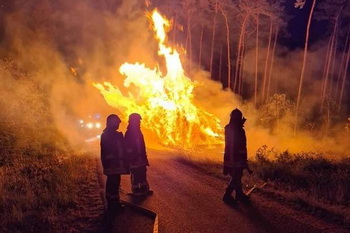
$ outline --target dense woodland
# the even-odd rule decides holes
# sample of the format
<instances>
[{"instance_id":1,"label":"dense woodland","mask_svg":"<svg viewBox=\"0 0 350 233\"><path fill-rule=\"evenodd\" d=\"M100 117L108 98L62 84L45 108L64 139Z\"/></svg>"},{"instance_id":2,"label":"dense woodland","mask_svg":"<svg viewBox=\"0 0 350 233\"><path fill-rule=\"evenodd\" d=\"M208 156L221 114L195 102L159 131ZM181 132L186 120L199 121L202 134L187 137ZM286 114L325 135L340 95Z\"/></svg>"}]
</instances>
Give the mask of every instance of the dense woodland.
<instances>
[{"instance_id":1,"label":"dense woodland","mask_svg":"<svg viewBox=\"0 0 350 233\"><path fill-rule=\"evenodd\" d=\"M223 83L223 87L228 87L245 99L252 99L255 105L259 105L265 102L267 98L276 93L287 93L296 103L296 113L303 104L302 98L309 93L311 89L304 85L316 85L312 83L321 83L313 94L321 97L318 106L320 112L331 110L332 114L336 112L340 113L348 108L348 99L346 91L348 86L349 54L349 36L350 4L348 0L328 1L307 0L287 1L280 1L262 0L254 1L242 0L236 1L214 0L203 0L197 1L190 0L186 1L164 1L154 2L167 16L173 19L174 26L170 33L173 43L182 43L188 52L188 57L192 62L189 66L190 71L195 66L203 67L211 73L211 77ZM280 64L276 64L278 59L297 50L303 50L303 54L295 58L298 63L299 70L294 70L293 77L285 77L276 70ZM316 72L310 72L310 67L314 64L309 53L317 51L321 57ZM291 34L292 24L296 24L304 40L295 42L296 36ZM291 85L279 85L289 81ZM319 52L320 49L326 50L323 53ZM250 57L245 56L250 52Z\"/></svg>"}]
</instances>

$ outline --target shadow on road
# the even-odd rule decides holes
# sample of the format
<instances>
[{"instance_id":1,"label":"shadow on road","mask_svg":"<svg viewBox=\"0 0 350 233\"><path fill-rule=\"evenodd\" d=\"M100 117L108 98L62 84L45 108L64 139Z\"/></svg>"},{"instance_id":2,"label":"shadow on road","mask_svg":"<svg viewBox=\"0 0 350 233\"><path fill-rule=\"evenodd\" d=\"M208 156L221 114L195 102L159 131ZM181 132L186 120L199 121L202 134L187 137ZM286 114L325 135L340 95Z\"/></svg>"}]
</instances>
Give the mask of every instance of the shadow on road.
<instances>
[{"instance_id":1,"label":"shadow on road","mask_svg":"<svg viewBox=\"0 0 350 233\"><path fill-rule=\"evenodd\" d=\"M230 208L237 212L242 216L245 218L256 227L261 230L265 232L277 232L278 230L270 221L263 216L255 206L256 205L252 199L251 202L247 203L241 203L227 204Z\"/></svg>"},{"instance_id":2,"label":"shadow on road","mask_svg":"<svg viewBox=\"0 0 350 233\"><path fill-rule=\"evenodd\" d=\"M149 213L145 213L144 211L139 209L132 206L125 206L122 212L116 213L110 213L107 211L104 216L103 225L102 225L100 233L121 233L119 232L128 233L150 233L154 232L154 228L155 220Z\"/></svg>"}]
</instances>

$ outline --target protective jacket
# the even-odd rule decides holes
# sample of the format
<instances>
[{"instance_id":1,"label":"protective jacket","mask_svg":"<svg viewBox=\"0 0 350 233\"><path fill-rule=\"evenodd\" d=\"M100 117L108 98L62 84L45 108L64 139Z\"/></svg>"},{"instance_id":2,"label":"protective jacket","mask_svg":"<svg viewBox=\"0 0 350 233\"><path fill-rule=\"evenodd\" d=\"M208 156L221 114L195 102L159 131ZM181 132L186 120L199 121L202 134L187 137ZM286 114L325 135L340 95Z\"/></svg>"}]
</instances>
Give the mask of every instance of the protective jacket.
<instances>
[{"instance_id":1,"label":"protective jacket","mask_svg":"<svg viewBox=\"0 0 350 233\"><path fill-rule=\"evenodd\" d=\"M130 167L130 169L139 168L139 167L148 166L149 164L148 162L146 150L144 138L142 133L140 129L138 128L128 128L125 134L125 143L126 151Z\"/></svg>"},{"instance_id":2,"label":"protective jacket","mask_svg":"<svg viewBox=\"0 0 350 233\"><path fill-rule=\"evenodd\" d=\"M128 164L125 155L124 143L123 134L120 132L106 128L102 134L100 143L101 147L101 159L103 167L103 171L105 175L127 174L129 173Z\"/></svg>"},{"instance_id":3,"label":"protective jacket","mask_svg":"<svg viewBox=\"0 0 350 233\"><path fill-rule=\"evenodd\" d=\"M243 125L237 124L229 124L225 126L225 141L224 164L224 173L229 173L232 168L247 168L247 152L246 139L245 130L243 129Z\"/></svg>"}]
</instances>

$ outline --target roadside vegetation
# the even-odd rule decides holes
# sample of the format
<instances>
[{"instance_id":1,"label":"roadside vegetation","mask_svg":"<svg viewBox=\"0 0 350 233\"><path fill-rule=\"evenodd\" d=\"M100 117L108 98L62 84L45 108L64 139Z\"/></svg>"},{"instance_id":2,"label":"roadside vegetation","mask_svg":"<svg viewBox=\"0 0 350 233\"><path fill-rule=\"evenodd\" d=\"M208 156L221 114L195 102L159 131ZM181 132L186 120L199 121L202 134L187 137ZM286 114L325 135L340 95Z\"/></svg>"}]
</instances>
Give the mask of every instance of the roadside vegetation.
<instances>
[{"instance_id":1,"label":"roadside vegetation","mask_svg":"<svg viewBox=\"0 0 350 233\"><path fill-rule=\"evenodd\" d=\"M349 226L350 222L350 163L350 157L345 157L341 159L331 160L322 154L310 152L306 152L295 154L289 153L288 151L278 152L263 145L256 153L249 163L251 168L254 172L253 175L248 175L248 171L244 173L243 182L247 190L256 183L258 187L265 182L268 184L263 188L259 188L255 191L260 195L293 207L310 213L331 222ZM202 159L198 156L192 156L191 153L180 153L179 161L223 180L228 181L229 177L222 175L222 161L207 159Z\"/></svg>"},{"instance_id":2,"label":"roadside vegetation","mask_svg":"<svg viewBox=\"0 0 350 233\"><path fill-rule=\"evenodd\" d=\"M276 185L276 187L280 186L280 189L292 192L297 191L304 191L307 195L331 204L338 204L346 206L349 206L350 202L350 157L345 157L342 159L336 161L328 159L323 155L310 152L308 153L291 154L287 151L280 153L273 150L268 150L267 146L262 146L257 152L255 159L252 163L256 171L256 175L260 178L266 181L273 181Z\"/></svg>"},{"instance_id":3,"label":"roadside vegetation","mask_svg":"<svg viewBox=\"0 0 350 233\"><path fill-rule=\"evenodd\" d=\"M90 200L86 199L86 193L93 197L96 189L97 181L95 170L97 160L88 154L74 151L70 148L68 143L55 127L51 116L48 92L41 84L36 82L35 77L17 69L14 63L8 60L2 60L0 64L0 72L2 79L0 102L0 214L0 232L81 232L84 227L92 228L89 224L99 217L97 213L93 216L88 211L83 209ZM77 220L80 224L75 224Z\"/></svg>"}]
</instances>

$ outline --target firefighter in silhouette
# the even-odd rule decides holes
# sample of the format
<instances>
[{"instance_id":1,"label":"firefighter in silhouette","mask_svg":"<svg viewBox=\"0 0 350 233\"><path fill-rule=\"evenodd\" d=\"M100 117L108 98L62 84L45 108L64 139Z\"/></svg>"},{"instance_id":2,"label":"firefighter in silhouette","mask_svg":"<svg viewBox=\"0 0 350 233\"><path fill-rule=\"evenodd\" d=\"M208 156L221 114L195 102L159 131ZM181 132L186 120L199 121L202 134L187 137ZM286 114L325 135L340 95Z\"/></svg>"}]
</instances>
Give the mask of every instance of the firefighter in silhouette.
<instances>
[{"instance_id":1,"label":"firefighter in silhouette","mask_svg":"<svg viewBox=\"0 0 350 233\"><path fill-rule=\"evenodd\" d=\"M152 193L149 187L146 176L147 168L149 165L147 157L145 143L143 135L141 131L141 116L137 113L132 113L129 117L129 124L126 131L125 136L125 143L127 155L130 167L131 180L131 184L132 194L138 196L147 195Z\"/></svg>"},{"instance_id":2,"label":"firefighter in silhouette","mask_svg":"<svg viewBox=\"0 0 350 233\"><path fill-rule=\"evenodd\" d=\"M236 108L231 112L229 124L225 126L225 142L224 163L224 167L223 171L224 175L230 175L231 179L229 184L223 197L223 202L232 204L236 201L231 195L235 190L235 196L237 201L245 202L249 202L249 197L243 193L242 186L242 181L241 181L244 169L247 169L250 174L253 172L248 168L247 158L247 154L246 137L244 128L244 124L246 120L243 116L241 111Z\"/></svg>"},{"instance_id":3,"label":"firefighter in silhouette","mask_svg":"<svg viewBox=\"0 0 350 233\"><path fill-rule=\"evenodd\" d=\"M106 187L105 196L106 194L107 206L109 211L117 211L123 207L120 203L119 193L119 189L121 178L121 174L128 174L128 165L126 161L124 149L124 141L123 134L117 131L121 122L120 118L116 114L112 114L107 117L106 126L101 136L100 146L101 148L101 160L103 168L103 173L107 176Z\"/></svg>"}]
</instances>

